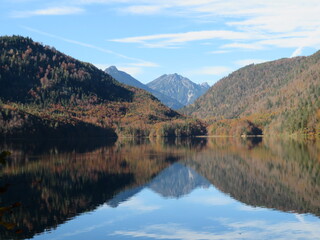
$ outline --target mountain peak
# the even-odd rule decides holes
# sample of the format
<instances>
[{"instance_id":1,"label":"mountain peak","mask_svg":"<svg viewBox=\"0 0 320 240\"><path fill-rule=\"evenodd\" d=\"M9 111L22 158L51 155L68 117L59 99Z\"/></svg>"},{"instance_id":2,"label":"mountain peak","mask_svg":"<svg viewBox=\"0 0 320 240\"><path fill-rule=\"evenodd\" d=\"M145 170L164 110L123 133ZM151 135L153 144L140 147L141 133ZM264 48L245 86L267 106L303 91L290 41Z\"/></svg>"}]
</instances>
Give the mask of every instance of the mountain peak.
<instances>
[{"instance_id":1,"label":"mountain peak","mask_svg":"<svg viewBox=\"0 0 320 240\"><path fill-rule=\"evenodd\" d=\"M198 97L204 94L209 87L209 85L205 86L202 86L193 82L189 79L177 73L171 74L164 74L146 85L152 89L153 89L169 96L179 101L181 104L186 105L193 103Z\"/></svg>"},{"instance_id":2,"label":"mountain peak","mask_svg":"<svg viewBox=\"0 0 320 240\"><path fill-rule=\"evenodd\" d=\"M183 80L181 79L186 78L181 75L177 73L173 73L173 74L166 75L173 78L177 80Z\"/></svg>"},{"instance_id":3,"label":"mountain peak","mask_svg":"<svg viewBox=\"0 0 320 240\"><path fill-rule=\"evenodd\" d=\"M200 84L201 87L209 89L210 87L210 85L206 82L204 82Z\"/></svg>"},{"instance_id":4,"label":"mountain peak","mask_svg":"<svg viewBox=\"0 0 320 240\"><path fill-rule=\"evenodd\" d=\"M119 71L116 66L113 65L105 69L106 73L108 71Z\"/></svg>"}]
</instances>

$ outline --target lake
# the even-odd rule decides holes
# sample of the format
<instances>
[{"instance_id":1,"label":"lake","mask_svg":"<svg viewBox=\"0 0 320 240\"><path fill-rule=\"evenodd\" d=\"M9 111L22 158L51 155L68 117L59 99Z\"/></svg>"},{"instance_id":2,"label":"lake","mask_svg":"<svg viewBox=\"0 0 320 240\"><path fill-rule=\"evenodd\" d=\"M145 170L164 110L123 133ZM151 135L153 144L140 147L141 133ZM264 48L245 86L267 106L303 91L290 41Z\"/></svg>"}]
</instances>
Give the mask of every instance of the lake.
<instances>
[{"instance_id":1,"label":"lake","mask_svg":"<svg viewBox=\"0 0 320 240\"><path fill-rule=\"evenodd\" d=\"M2 166L0 172L0 239L72 240L91 239L97 240L118 239L133 239L137 240L158 239L204 240L223 239L319 239L320 232L320 144L315 142L301 142L277 139L199 138L195 139L169 139L137 140L121 139L113 144L103 139L57 140L7 140L1 142L0 150L7 150L11 152L6 165Z\"/></svg>"}]
</instances>

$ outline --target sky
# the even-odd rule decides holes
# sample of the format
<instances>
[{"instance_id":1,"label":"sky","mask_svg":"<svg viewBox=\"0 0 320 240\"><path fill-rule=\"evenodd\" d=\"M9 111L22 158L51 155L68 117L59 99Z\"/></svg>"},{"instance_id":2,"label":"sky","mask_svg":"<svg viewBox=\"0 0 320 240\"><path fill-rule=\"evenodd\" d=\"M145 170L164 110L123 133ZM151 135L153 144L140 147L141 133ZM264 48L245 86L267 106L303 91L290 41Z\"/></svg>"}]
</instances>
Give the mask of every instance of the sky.
<instances>
[{"instance_id":1,"label":"sky","mask_svg":"<svg viewBox=\"0 0 320 240\"><path fill-rule=\"evenodd\" d=\"M79 60L92 63L102 70L114 64L119 69L125 71L143 83L147 83L164 74L178 73L197 83L207 82L211 85L236 70L246 65L253 63L257 64L282 58L311 55L320 49L320 0L159 0L7 0L0 0L0 35L19 35L31 37L35 41L54 47L58 50Z\"/></svg>"}]
</instances>

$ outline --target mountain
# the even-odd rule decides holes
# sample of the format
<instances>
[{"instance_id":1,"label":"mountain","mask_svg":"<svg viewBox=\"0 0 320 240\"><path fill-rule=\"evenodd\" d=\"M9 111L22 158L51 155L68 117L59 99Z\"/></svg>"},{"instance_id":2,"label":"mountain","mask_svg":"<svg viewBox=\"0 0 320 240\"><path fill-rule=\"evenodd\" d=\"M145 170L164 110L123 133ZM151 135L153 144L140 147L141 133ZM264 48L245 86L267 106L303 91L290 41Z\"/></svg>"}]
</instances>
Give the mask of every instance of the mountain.
<instances>
[{"instance_id":1,"label":"mountain","mask_svg":"<svg viewBox=\"0 0 320 240\"><path fill-rule=\"evenodd\" d=\"M185 105L183 105L176 100L168 96L150 88L146 85L142 83L125 72L119 70L114 66L110 66L109 68L105 69L105 72L112 76L113 78L122 83L131 86L143 89L147 91L153 95L157 98L164 104L172 109L179 109L183 107Z\"/></svg>"},{"instance_id":2,"label":"mountain","mask_svg":"<svg viewBox=\"0 0 320 240\"><path fill-rule=\"evenodd\" d=\"M131 198L135 196L137 194L144 189L145 186L137 186L139 187L134 187L134 188L123 191L114 196L112 199L107 202L108 205L114 208L118 207L121 203L123 203L127 201Z\"/></svg>"},{"instance_id":3,"label":"mountain","mask_svg":"<svg viewBox=\"0 0 320 240\"><path fill-rule=\"evenodd\" d=\"M106 67L105 72L108 74L118 81L124 84L132 86L143 89L148 91L151 89L147 87L147 86L136 79L134 78L130 75L123 71L118 70L116 67L117 66L111 66L107 68Z\"/></svg>"},{"instance_id":4,"label":"mountain","mask_svg":"<svg viewBox=\"0 0 320 240\"><path fill-rule=\"evenodd\" d=\"M194 190L198 188L209 188L210 184L207 179L206 179L191 168L188 167L180 163L175 163L164 170L148 184L148 187L152 189L153 191L158 193L162 196L168 198L182 198L180 197L190 194Z\"/></svg>"},{"instance_id":5,"label":"mountain","mask_svg":"<svg viewBox=\"0 0 320 240\"><path fill-rule=\"evenodd\" d=\"M283 59L278 60L255 65L253 64L240 69L219 81L209 89L209 91L192 104L181 110L182 113L202 118L213 118L214 121L221 119L245 119L258 125L263 129L265 133L296 133L300 132L313 134L320 131L320 57L320 51L308 57L299 57ZM236 123L225 120L222 120L215 124L213 133L217 133L217 128L226 134L227 129L232 127Z\"/></svg>"},{"instance_id":6,"label":"mountain","mask_svg":"<svg viewBox=\"0 0 320 240\"><path fill-rule=\"evenodd\" d=\"M185 106L186 105L193 103L196 99L202 95L209 89L209 85L207 83L199 84L194 84L191 80L175 73L176 74L163 75L158 78L147 84L147 86L154 90L158 91L162 93L175 99Z\"/></svg>"},{"instance_id":7,"label":"mountain","mask_svg":"<svg viewBox=\"0 0 320 240\"><path fill-rule=\"evenodd\" d=\"M19 36L6 37L0 37L0 136L40 135L45 136L67 136L74 135L79 136L100 135L113 137L117 134L140 135L148 135L150 129L155 123L182 118L180 115L162 104L150 94L143 90L121 84L104 72L98 69L91 64L82 62L64 54L51 47L35 42L31 39Z\"/></svg>"}]
</instances>

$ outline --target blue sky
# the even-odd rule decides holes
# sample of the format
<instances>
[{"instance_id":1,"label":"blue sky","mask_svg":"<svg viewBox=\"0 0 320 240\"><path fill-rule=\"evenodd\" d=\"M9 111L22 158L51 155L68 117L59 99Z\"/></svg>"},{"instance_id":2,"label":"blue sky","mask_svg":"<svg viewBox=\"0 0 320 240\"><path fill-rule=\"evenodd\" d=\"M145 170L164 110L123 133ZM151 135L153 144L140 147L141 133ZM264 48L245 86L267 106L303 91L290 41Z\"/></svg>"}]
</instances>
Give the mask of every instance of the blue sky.
<instances>
[{"instance_id":1,"label":"blue sky","mask_svg":"<svg viewBox=\"0 0 320 240\"><path fill-rule=\"evenodd\" d=\"M248 64L302 55L309 55L320 49L320 0L200 0L58 0L54 1L26 0L1 0L0 9L0 34L29 36L34 40L54 47L60 51L86 62L90 62L103 69L111 65L115 65L120 69L129 73L144 83L151 81L163 74L178 73L198 83L205 82L212 84L237 69Z\"/></svg>"}]
</instances>

